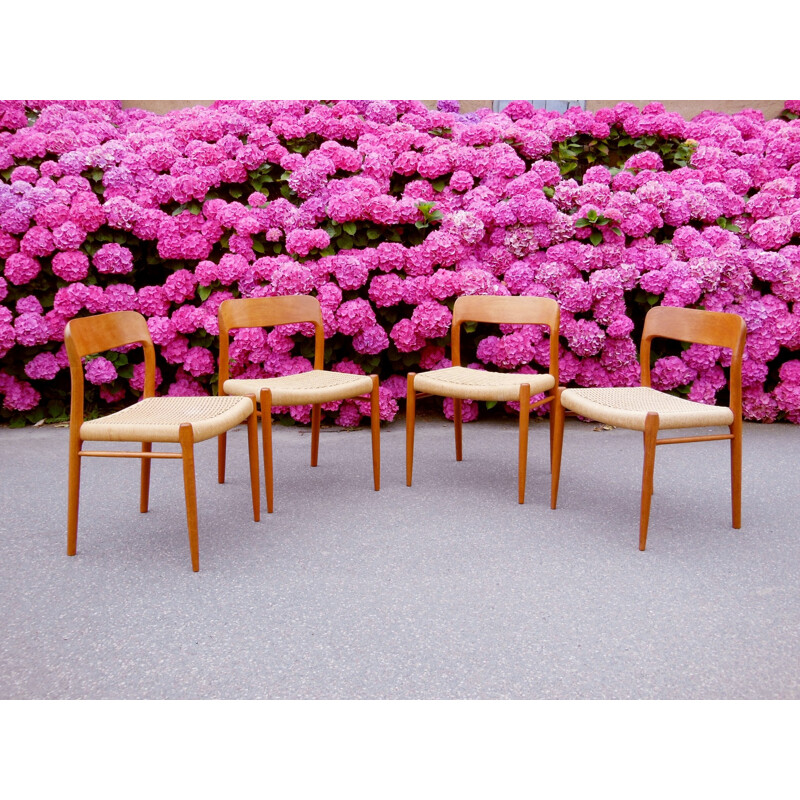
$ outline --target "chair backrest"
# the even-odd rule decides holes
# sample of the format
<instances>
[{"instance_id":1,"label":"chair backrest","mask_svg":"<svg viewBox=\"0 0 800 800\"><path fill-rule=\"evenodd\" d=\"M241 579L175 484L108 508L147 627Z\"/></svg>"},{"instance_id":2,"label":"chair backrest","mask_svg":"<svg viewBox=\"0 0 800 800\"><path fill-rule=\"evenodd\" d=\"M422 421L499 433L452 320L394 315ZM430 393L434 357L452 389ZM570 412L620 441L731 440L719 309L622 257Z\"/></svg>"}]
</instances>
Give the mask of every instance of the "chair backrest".
<instances>
[{"instance_id":1,"label":"chair backrest","mask_svg":"<svg viewBox=\"0 0 800 800\"><path fill-rule=\"evenodd\" d=\"M152 397L155 393L155 352L147 324L143 315L134 311L121 311L71 319L65 327L64 340L69 360L71 379L71 424L83 420L84 383L84 372L82 358L87 355L104 352L108 350L130 344L139 344L143 347L145 368L144 397Z\"/></svg>"},{"instance_id":2,"label":"chair backrest","mask_svg":"<svg viewBox=\"0 0 800 800\"><path fill-rule=\"evenodd\" d=\"M643 386L650 386L650 361L651 343L654 338L664 338L685 342L724 347L732 350L729 383L731 400L730 405L735 414L741 415L741 382L742 362L746 338L746 324L739 314L665 306L658 306L651 309L646 315L640 350L641 380Z\"/></svg>"},{"instance_id":3,"label":"chair backrest","mask_svg":"<svg viewBox=\"0 0 800 800\"><path fill-rule=\"evenodd\" d=\"M479 322L503 324L540 324L548 326L550 330L550 357L549 372L558 383L560 309L558 303L551 298L523 296L468 295L459 297L454 304L451 337L452 364L460 367L460 335L461 325L466 322Z\"/></svg>"},{"instance_id":4,"label":"chair backrest","mask_svg":"<svg viewBox=\"0 0 800 800\"><path fill-rule=\"evenodd\" d=\"M258 327L270 327L283 324L306 323L313 323L315 327L315 348L314 369L322 369L324 357L324 329L320 304L316 297L304 295L291 295L287 296L228 299L221 303L218 313L220 346L219 365L219 387L229 378L229 361L230 331L241 328Z\"/></svg>"}]
</instances>

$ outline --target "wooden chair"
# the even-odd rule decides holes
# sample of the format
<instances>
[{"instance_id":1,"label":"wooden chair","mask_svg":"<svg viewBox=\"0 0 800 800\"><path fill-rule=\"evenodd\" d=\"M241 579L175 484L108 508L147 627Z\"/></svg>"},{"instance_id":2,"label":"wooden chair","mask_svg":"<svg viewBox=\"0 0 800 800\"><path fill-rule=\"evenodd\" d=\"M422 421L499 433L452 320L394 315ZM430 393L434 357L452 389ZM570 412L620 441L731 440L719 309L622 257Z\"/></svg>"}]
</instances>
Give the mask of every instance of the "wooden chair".
<instances>
[{"instance_id":1,"label":"wooden chair","mask_svg":"<svg viewBox=\"0 0 800 800\"><path fill-rule=\"evenodd\" d=\"M516 401L520 402L518 499L520 504L524 503L525 491L530 409L552 401L555 395L549 394L531 405L530 397L558 386L558 340L560 313L558 304L552 299L539 297L481 296L461 296L454 303L451 336L451 367L418 373L409 373L407 379L406 432L406 483L411 486L412 480L416 399L432 395L452 398L454 402L454 418L456 461L462 461L462 401L466 399L503 402ZM548 374L503 373L461 366L460 338L461 325L466 322L537 324L547 325L550 330L550 361ZM551 411L550 439L552 460L553 423Z\"/></svg>"},{"instance_id":2,"label":"wooden chair","mask_svg":"<svg viewBox=\"0 0 800 800\"><path fill-rule=\"evenodd\" d=\"M199 571L198 526L194 454L194 444L215 437L244 421L248 422L248 434L252 501L255 522L260 519L257 430L254 397L230 398L208 397L155 397L155 352L145 319L138 312L123 311L73 319L65 327L65 342L70 364L71 386L68 498L68 556L76 555L81 461L85 457L141 458L140 512L147 512L149 503L150 469L152 459L182 459L187 520L193 571ZM133 343L143 345L145 366L145 384L142 400L126 408L98 419L84 420L84 384L83 357ZM85 441L141 442L141 451L100 450L90 451L81 449ZM181 452L152 452L153 442L179 443Z\"/></svg>"},{"instance_id":3,"label":"wooden chair","mask_svg":"<svg viewBox=\"0 0 800 800\"><path fill-rule=\"evenodd\" d=\"M311 296L294 295L290 296L232 299L224 300L219 309L220 354L219 359L219 392L221 396L256 395L262 423L262 441L266 478L267 512L273 512L272 406L312 405L311 467L317 467L322 404L369 394L371 401L371 429L374 490L380 490L380 440L379 381L376 375L368 376L330 371L323 369L324 349L323 319L318 299ZM315 353L313 370L293 375L259 379L230 378L229 361L229 335L232 330L250 327L267 327L294 323L313 323L315 327ZM219 483L225 482L226 438L224 434L219 437Z\"/></svg>"},{"instance_id":4,"label":"wooden chair","mask_svg":"<svg viewBox=\"0 0 800 800\"><path fill-rule=\"evenodd\" d=\"M564 408L580 415L609 425L643 431L644 458L641 501L639 550L645 550L652 494L656 445L730 439L732 510L732 526L737 529L741 527L741 479L742 445L741 377L746 328L744 321L737 314L671 307L653 307L646 316L640 351L641 387L613 388L556 389L559 401L555 403L555 436L550 507L556 508L564 426ZM729 406L712 406L684 399L650 388L651 341L658 337L687 342L725 347L732 351L729 381ZM714 427L727 426L729 433L658 438L659 430Z\"/></svg>"}]
</instances>

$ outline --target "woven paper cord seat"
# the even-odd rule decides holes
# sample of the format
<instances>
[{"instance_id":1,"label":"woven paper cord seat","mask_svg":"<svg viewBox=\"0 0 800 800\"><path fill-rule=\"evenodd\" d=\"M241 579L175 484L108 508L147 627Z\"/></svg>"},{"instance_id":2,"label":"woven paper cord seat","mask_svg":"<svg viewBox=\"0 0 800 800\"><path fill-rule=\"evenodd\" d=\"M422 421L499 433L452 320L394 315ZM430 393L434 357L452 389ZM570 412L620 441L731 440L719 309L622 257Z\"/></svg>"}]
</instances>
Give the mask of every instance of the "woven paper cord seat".
<instances>
[{"instance_id":1,"label":"woven paper cord seat","mask_svg":"<svg viewBox=\"0 0 800 800\"><path fill-rule=\"evenodd\" d=\"M368 376L356 375L325 370L312 370L307 372L297 374L265 379L229 379L224 382L223 391L227 395L255 394L258 398L262 389L271 389L273 405L282 406L302 405L328 402L355 397L370 393L372 389L372 379Z\"/></svg>"},{"instance_id":2,"label":"woven paper cord seat","mask_svg":"<svg viewBox=\"0 0 800 800\"><path fill-rule=\"evenodd\" d=\"M258 404L258 413L261 418L263 454L265 469L268 513L273 511L272 407L311 405L311 467L317 467L322 404L369 395L372 442L373 479L376 492L380 487L380 417L378 377L335 372L323 369L324 351L324 330L320 304L316 297L301 295L230 299L220 305L218 317L220 334L219 389L221 395L255 394ZM260 328L311 322L315 328L314 369L298 374L267 378L230 378L230 333L241 328ZM225 482L226 437L223 433L219 438L218 470L219 482Z\"/></svg>"},{"instance_id":3,"label":"woven paper cord seat","mask_svg":"<svg viewBox=\"0 0 800 800\"><path fill-rule=\"evenodd\" d=\"M99 441L180 442L180 424L188 423L192 425L194 442L200 442L216 436L245 421L253 412L253 403L248 397L155 397L144 399L133 405L99 419L82 422L80 430L80 437L86 441Z\"/></svg>"},{"instance_id":4,"label":"woven paper cord seat","mask_svg":"<svg viewBox=\"0 0 800 800\"><path fill-rule=\"evenodd\" d=\"M565 389L560 396L562 404L579 415L615 426L644 431L648 413L656 412L659 416L659 429L670 429L715 426L728 426L733 423L734 415L730 408L702 404L666 394L648 387L632 387L628 388L599 388Z\"/></svg>"},{"instance_id":5,"label":"woven paper cord seat","mask_svg":"<svg viewBox=\"0 0 800 800\"><path fill-rule=\"evenodd\" d=\"M558 382L558 335L560 314L558 304L552 299L539 297L483 296L460 296L454 304L451 333L451 367L409 374L407 378L406 409L406 484L412 485L416 398L432 395L454 399L453 408L456 460L462 461L462 401L467 400L505 402L520 402L519 430L518 493L519 502L524 504L530 410L552 401L555 395L551 393L531 403L531 396L545 393L555 388ZM464 367L461 363L460 340L462 324L467 322L548 326L550 339L549 372L544 374L507 373ZM553 431L551 414L551 444Z\"/></svg>"},{"instance_id":6,"label":"woven paper cord seat","mask_svg":"<svg viewBox=\"0 0 800 800\"><path fill-rule=\"evenodd\" d=\"M565 409L587 418L613 426L641 431L643 435L644 455L641 496L639 550L645 550L653 486L655 455L657 445L730 440L732 527L741 528L741 472L742 456L741 379L746 330L745 322L737 314L671 307L653 307L646 315L640 351L641 383L640 387L556 389L557 400L554 404L555 428L551 493L551 508L556 508L562 448ZM657 338L730 349L729 406L716 406L694 402L653 389L650 385L651 342ZM729 432L657 438L659 430L694 429L726 426Z\"/></svg>"},{"instance_id":7,"label":"woven paper cord seat","mask_svg":"<svg viewBox=\"0 0 800 800\"><path fill-rule=\"evenodd\" d=\"M529 385L531 396L554 388L556 381L551 374L535 375L499 373L457 366L416 374L414 388L419 392L446 396L454 398L488 401L519 401L520 386L524 383Z\"/></svg>"},{"instance_id":8,"label":"woven paper cord seat","mask_svg":"<svg viewBox=\"0 0 800 800\"><path fill-rule=\"evenodd\" d=\"M199 554L194 444L220 435L243 422L247 421L250 482L254 520L260 519L256 397L155 397L155 352L146 321L139 312L123 311L73 319L66 325L64 338L70 365L72 393L71 397L68 496L68 556L76 555L81 463L87 457L139 458L141 462L140 493L140 512L148 512L151 463L152 459L182 459L184 490L192 569L199 571ZM131 344L140 344L144 353L145 375L143 397L139 402L98 419L84 421L84 357ZM141 449L137 451L109 450L83 450L83 441L140 442ZM180 452L152 451L153 442L180 444Z\"/></svg>"}]
</instances>

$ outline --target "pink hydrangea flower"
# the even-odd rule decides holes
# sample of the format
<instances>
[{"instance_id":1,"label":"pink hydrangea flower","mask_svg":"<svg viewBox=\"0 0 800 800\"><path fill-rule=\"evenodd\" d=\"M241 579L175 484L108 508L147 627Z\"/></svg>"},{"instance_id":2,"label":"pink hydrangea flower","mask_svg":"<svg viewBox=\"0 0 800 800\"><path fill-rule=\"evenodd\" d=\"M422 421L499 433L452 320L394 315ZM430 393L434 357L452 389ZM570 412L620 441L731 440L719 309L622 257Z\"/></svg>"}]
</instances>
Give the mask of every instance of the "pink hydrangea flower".
<instances>
[{"instance_id":1,"label":"pink hydrangea flower","mask_svg":"<svg viewBox=\"0 0 800 800\"><path fill-rule=\"evenodd\" d=\"M126 274L132 271L133 267L133 255L129 249L116 243L109 243L102 246L95 254L92 259L94 266L98 272L106 274Z\"/></svg>"},{"instance_id":2,"label":"pink hydrangea flower","mask_svg":"<svg viewBox=\"0 0 800 800\"><path fill-rule=\"evenodd\" d=\"M99 385L112 382L119 376L113 363L103 356L97 356L86 364L85 371L85 376L87 381L95 385Z\"/></svg>"}]
</instances>

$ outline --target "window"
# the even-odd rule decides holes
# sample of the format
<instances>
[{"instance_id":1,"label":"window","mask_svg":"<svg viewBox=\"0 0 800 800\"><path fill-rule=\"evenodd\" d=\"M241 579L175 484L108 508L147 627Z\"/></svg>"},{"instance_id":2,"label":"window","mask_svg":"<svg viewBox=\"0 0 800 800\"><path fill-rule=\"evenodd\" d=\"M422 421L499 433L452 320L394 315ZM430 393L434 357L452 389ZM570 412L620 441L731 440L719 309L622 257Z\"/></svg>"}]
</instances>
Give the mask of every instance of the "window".
<instances>
[{"instance_id":1,"label":"window","mask_svg":"<svg viewBox=\"0 0 800 800\"><path fill-rule=\"evenodd\" d=\"M550 111L564 112L569 108L578 106L585 111L586 105L586 100L529 100L535 109L544 109ZM492 100L492 110L499 113L504 108L512 101L506 100Z\"/></svg>"}]
</instances>

